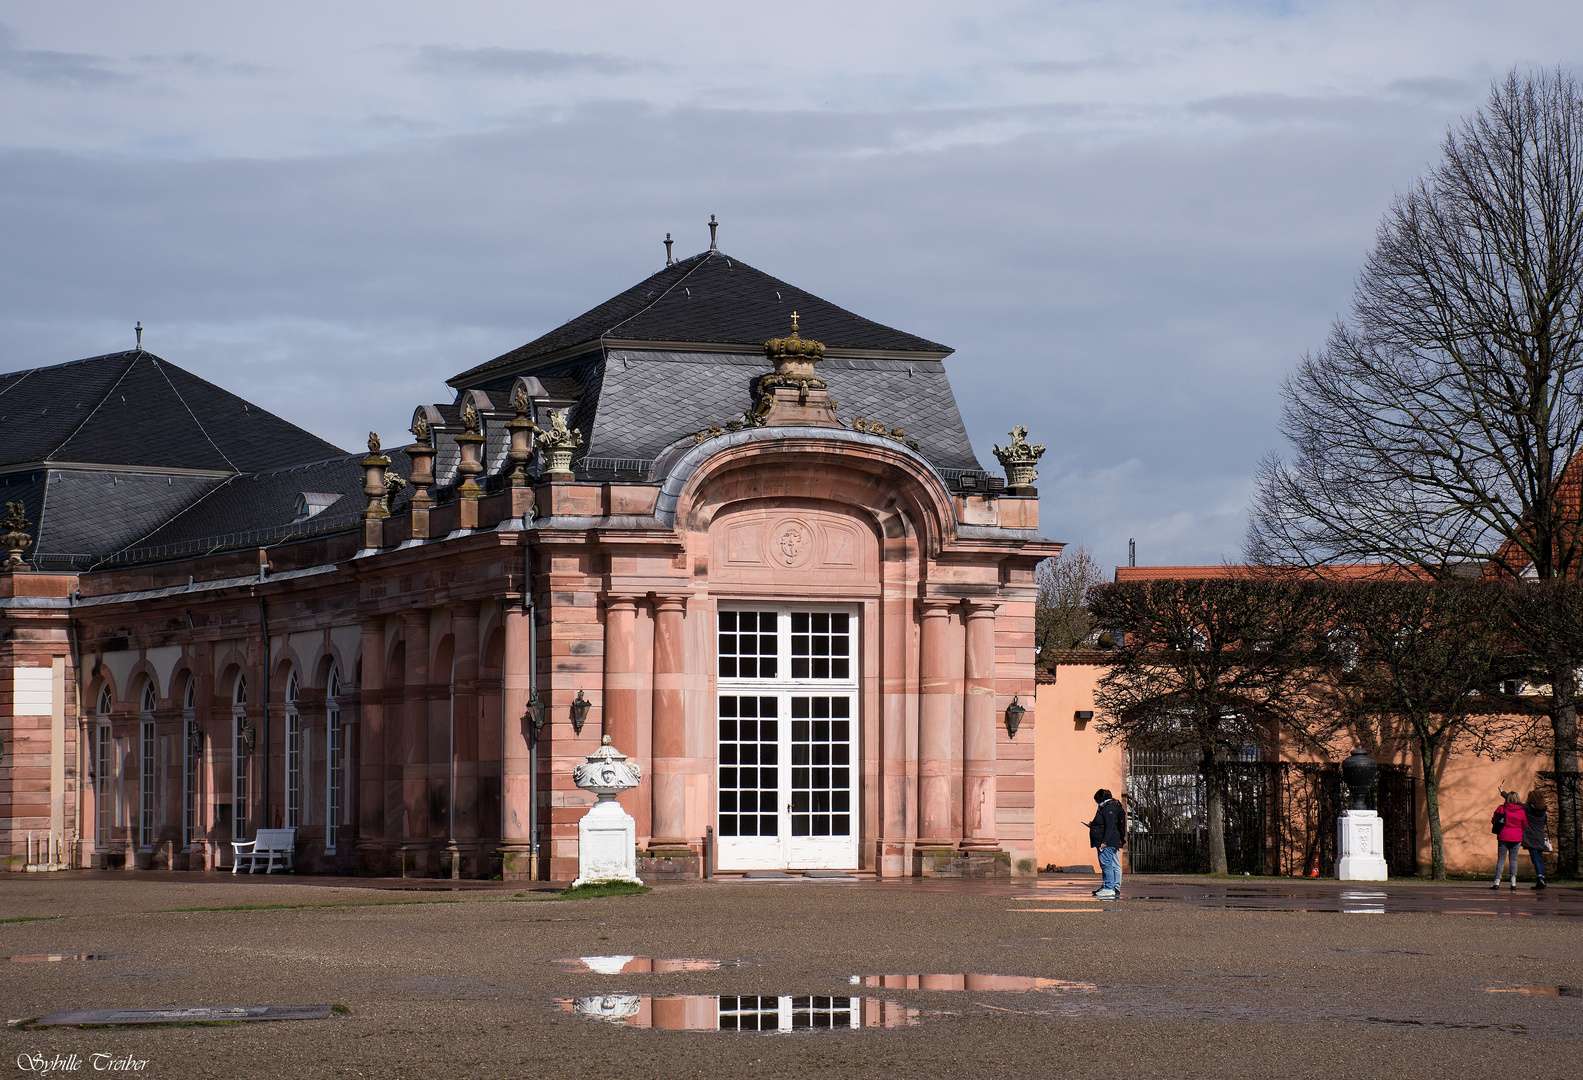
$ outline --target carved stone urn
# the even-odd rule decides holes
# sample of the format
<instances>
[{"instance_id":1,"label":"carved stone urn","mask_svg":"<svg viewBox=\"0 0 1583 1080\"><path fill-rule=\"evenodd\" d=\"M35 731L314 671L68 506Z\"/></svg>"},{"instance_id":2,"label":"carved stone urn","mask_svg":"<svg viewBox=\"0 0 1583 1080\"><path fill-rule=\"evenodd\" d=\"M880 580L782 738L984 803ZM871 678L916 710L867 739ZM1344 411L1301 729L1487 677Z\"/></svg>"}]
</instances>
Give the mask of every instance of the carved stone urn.
<instances>
[{"instance_id":1,"label":"carved stone urn","mask_svg":"<svg viewBox=\"0 0 1583 1080\"><path fill-rule=\"evenodd\" d=\"M1342 775L1351 797L1351 807L1339 815L1337 825L1338 834L1336 876L1340 880L1384 881L1388 879L1389 869L1384 854L1383 822L1377 812L1366 808L1366 803L1378 773L1378 764L1364 750L1356 749L1341 765Z\"/></svg>"},{"instance_id":2,"label":"carved stone urn","mask_svg":"<svg viewBox=\"0 0 1583 1080\"><path fill-rule=\"evenodd\" d=\"M1011 442L1005 447L994 445L994 453L1005 469L1007 487L1017 489L1030 487L1037 478L1036 464L1045 451L1043 444L1029 444L1026 440L1027 430L1026 426L1018 425L1010 432Z\"/></svg>"},{"instance_id":3,"label":"carved stone urn","mask_svg":"<svg viewBox=\"0 0 1583 1080\"><path fill-rule=\"evenodd\" d=\"M599 749L574 767L573 780L578 788L596 793L598 800L579 822L579 874L572 887L597 882L621 881L642 884L636 872L636 823L615 800L615 796L638 786L642 778L642 768L610 745L610 738L606 734Z\"/></svg>"},{"instance_id":4,"label":"carved stone urn","mask_svg":"<svg viewBox=\"0 0 1583 1080\"><path fill-rule=\"evenodd\" d=\"M24 504L19 501L6 504L7 512L0 525L5 530L0 533L0 543L9 554L0 569L11 571L23 569L25 565L21 555L32 542L33 538L27 531L32 523L26 518Z\"/></svg>"},{"instance_id":5,"label":"carved stone urn","mask_svg":"<svg viewBox=\"0 0 1583 1080\"><path fill-rule=\"evenodd\" d=\"M580 429L568 428L566 412L562 410L549 410L550 428L546 431L541 431L537 441L545 459L545 473L550 474L570 474L570 465L574 450L582 443Z\"/></svg>"}]
</instances>

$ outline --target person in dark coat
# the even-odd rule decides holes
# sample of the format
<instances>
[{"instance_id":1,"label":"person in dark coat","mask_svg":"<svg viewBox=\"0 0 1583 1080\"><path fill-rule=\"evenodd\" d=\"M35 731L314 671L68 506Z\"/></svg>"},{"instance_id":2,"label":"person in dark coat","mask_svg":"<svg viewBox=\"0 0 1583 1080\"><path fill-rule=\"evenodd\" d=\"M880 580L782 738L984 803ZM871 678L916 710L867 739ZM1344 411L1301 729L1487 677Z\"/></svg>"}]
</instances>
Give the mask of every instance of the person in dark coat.
<instances>
[{"instance_id":1,"label":"person in dark coat","mask_svg":"<svg viewBox=\"0 0 1583 1080\"><path fill-rule=\"evenodd\" d=\"M1524 806L1526 820L1521 843L1530 856L1536 875L1535 891L1546 889L1544 857L1547 843L1546 830L1547 807L1542 791L1532 789Z\"/></svg>"},{"instance_id":2,"label":"person in dark coat","mask_svg":"<svg viewBox=\"0 0 1583 1080\"><path fill-rule=\"evenodd\" d=\"M1096 849L1103 876L1101 887L1093 894L1101 899L1120 899L1120 852L1125 843L1127 826L1125 809L1108 789L1099 789L1094 796L1097 807L1094 819L1088 823L1091 845Z\"/></svg>"},{"instance_id":3,"label":"person in dark coat","mask_svg":"<svg viewBox=\"0 0 1583 1080\"><path fill-rule=\"evenodd\" d=\"M1497 867L1495 881L1491 889L1499 889L1504 870L1502 864L1510 866L1510 889L1517 890L1517 854L1522 842L1527 821L1526 813L1515 792L1502 791L1503 804L1496 810L1492 818L1492 830L1496 835L1498 842Z\"/></svg>"}]
</instances>

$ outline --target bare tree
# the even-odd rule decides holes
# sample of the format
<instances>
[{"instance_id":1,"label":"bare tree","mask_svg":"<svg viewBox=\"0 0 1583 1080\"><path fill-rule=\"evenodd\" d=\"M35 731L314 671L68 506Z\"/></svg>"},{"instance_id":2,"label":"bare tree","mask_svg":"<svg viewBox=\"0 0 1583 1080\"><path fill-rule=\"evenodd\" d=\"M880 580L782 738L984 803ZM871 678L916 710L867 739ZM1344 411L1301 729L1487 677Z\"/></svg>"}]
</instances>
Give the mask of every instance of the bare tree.
<instances>
[{"instance_id":1,"label":"bare tree","mask_svg":"<svg viewBox=\"0 0 1583 1080\"><path fill-rule=\"evenodd\" d=\"M1524 725L1508 716L1519 704L1501 691L1503 682L1522 665L1522 656L1513 653L1503 600L1508 586L1486 581L1399 581L1367 580L1330 586L1325 623L1332 663L1315 684L1310 730L1322 736L1327 721L1355 732L1372 730L1378 745L1411 744L1423 761L1426 809L1430 833L1431 875L1436 880L1446 879L1443 831L1439 806L1439 782L1448 757L1454 749L1494 755L1511 750L1520 740Z\"/></svg>"},{"instance_id":2,"label":"bare tree","mask_svg":"<svg viewBox=\"0 0 1583 1080\"><path fill-rule=\"evenodd\" d=\"M1041 658L1053 651L1081 647L1093 630L1094 624L1085 604L1088 589L1104 581L1101 569L1084 546L1064 550L1060 556L1042 561L1035 572L1038 589L1036 601L1036 642Z\"/></svg>"},{"instance_id":3,"label":"bare tree","mask_svg":"<svg viewBox=\"0 0 1583 1080\"><path fill-rule=\"evenodd\" d=\"M1583 462L1577 459L1583 440L1583 95L1574 77L1561 72L1521 76L1514 71L1492 89L1486 106L1445 136L1442 160L1390 207L1355 291L1350 318L1336 322L1322 351L1307 357L1286 384L1283 431L1294 448L1290 459L1268 458L1261 465L1250 521L1248 555L1253 563L1313 565L1381 560L1449 577L1464 563L1479 563L1510 577L1575 578L1583 567ZM1564 776L1578 773L1577 668L1583 656L1558 644L1546 649L1555 770ZM1576 831L1576 799L1557 807L1561 826Z\"/></svg>"},{"instance_id":4,"label":"bare tree","mask_svg":"<svg viewBox=\"0 0 1583 1080\"><path fill-rule=\"evenodd\" d=\"M1090 614L1102 625L1122 631L1122 643L1095 690L1100 729L1109 741L1123 742L1130 747L1173 750L1195 754L1205 786L1211 871L1227 873L1224 822L1225 762L1247 744L1268 745L1273 734L1313 711L1298 706L1314 647L1314 628L1322 623L1315 608L1318 585L1288 578L1238 576L1195 580L1166 579L1098 585L1089 594ZM1291 725L1289 731L1300 736L1304 729Z\"/></svg>"}]
</instances>

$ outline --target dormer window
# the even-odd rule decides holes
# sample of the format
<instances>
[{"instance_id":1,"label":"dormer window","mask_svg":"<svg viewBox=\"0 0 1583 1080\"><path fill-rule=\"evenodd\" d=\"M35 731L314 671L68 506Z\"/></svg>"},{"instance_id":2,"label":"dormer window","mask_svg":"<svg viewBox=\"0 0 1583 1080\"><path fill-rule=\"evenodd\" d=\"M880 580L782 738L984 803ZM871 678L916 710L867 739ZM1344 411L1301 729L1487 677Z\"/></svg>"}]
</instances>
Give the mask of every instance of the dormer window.
<instances>
[{"instance_id":1,"label":"dormer window","mask_svg":"<svg viewBox=\"0 0 1583 1080\"><path fill-rule=\"evenodd\" d=\"M305 521L322 512L344 496L339 493L301 492L297 498L293 523Z\"/></svg>"}]
</instances>

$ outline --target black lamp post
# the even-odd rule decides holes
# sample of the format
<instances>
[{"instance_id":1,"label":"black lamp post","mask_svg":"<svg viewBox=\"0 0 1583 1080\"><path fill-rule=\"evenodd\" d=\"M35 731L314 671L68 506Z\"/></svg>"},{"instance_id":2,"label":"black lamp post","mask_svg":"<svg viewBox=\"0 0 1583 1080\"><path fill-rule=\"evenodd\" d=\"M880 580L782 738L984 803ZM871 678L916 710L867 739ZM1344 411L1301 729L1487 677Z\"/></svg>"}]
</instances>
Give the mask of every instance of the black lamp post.
<instances>
[{"instance_id":1,"label":"black lamp post","mask_svg":"<svg viewBox=\"0 0 1583 1080\"><path fill-rule=\"evenodd\" d=\"M1007 708L1004 715L1008 737L1014 738L1020 726L1025 710L1018 701L1018 697L1014 695L1013 701Z\"/></svg>"},{"instance_id":2,"label":"black lamp post","mask_svg":"<svg viewBox=\"0 0 1583 1080\"><path fill-rule=\"evenodd\" d=\"M1351 810L1366 810L1368 796L1372 791L1378 771L1378 766L1375 760L1362 749L1354 749L1351 755L1341 763L1342 775L1351 797Z\"/></svg>"},{"instance_id":3,"label":"black lamp post","mask_svg":"<svg viewBox=\"0 0 1583 1080\"><path fill-rule=\"evenodd\" d=\"M576 698L570 707L570 715L575 734L581 735L591 703L584 696L583 691L579 690Z\"/></svg>"}]
</instances>

